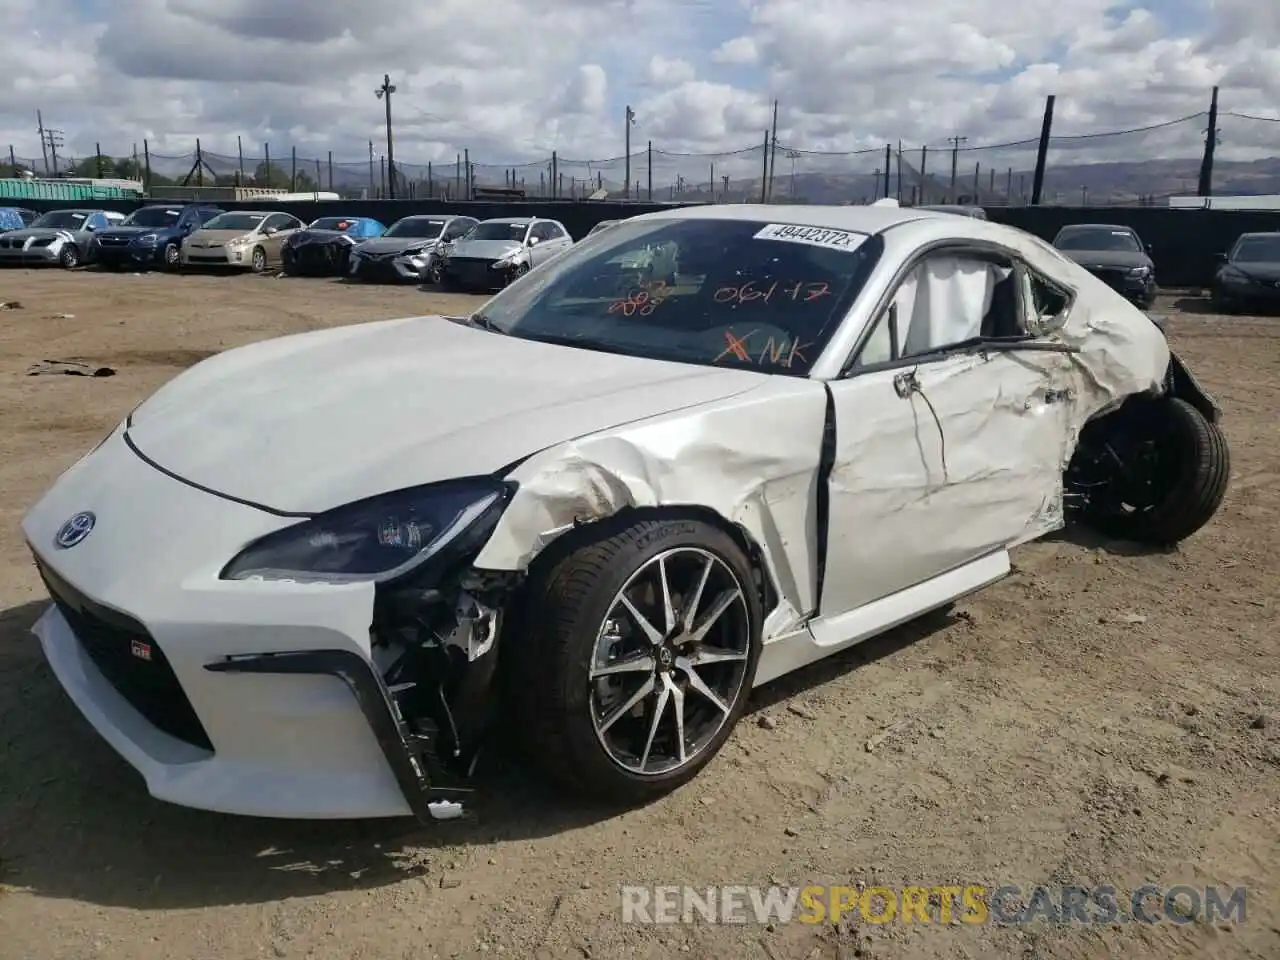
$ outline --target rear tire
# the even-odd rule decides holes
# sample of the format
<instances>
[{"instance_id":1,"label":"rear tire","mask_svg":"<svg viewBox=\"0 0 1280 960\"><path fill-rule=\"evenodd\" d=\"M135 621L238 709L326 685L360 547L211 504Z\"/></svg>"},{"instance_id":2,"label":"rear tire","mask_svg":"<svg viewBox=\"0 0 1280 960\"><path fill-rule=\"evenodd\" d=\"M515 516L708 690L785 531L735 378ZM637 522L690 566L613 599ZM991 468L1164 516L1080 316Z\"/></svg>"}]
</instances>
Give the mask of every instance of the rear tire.
<instances>
[{"instance_id":1,"label":"rear tire","mask_svg":"<svg viewBox=\"0 0 1280 960\"><path fill-rule=\"evenodd\" d=\"M1091 524L1108 536L1165 547L1174 545L1195 534L1211 520L1222 504L1229 484L1230 456L1226 438L1222 430L1186 401L1175 397L1153 402L1145 413L1151 424L1156 457L1154 495L1143 503L1122 503L1112 498L1105 507L1092 509Z\"/></svg>"},{"instance_id":2,"label":"rear tire","mask_svg":"<svg viewBox=\"0 0 1280 960\"><path fill-rule=\"evenodd\" d=\"M521 635L508 645L507 689L517 729L533 764L563 789L612 804L637 805L669 793L693 778L722 748L746 707L760 653L761 603L748 560L734 540L723 531L702 521L679 518L603 523L578 546L529 580ZM667 636L659 645L620 598L624 589L649 625ZM682 631L688 621L711 624L701 641ZM662 582L678 623L667 631ZM652 692L637 701L632 698L650 683ZM715 617L710 616L723 601L728 605ZM685 618L691 603L697 617ZM630 669L615 671L624 660Z\"/></svg>"}]
</instances>

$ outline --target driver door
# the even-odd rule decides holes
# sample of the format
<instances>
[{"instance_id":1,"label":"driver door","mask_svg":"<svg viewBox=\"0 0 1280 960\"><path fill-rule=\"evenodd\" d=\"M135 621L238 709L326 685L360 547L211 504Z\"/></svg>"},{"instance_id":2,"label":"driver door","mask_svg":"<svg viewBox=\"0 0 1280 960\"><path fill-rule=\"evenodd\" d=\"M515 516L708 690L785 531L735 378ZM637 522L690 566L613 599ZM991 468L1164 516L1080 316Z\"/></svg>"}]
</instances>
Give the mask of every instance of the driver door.
<instances>
[{"instance_id":1,"label":"driver door","mask_svg":"<svg viewBox=\"0 0 1280 960\"><path fill-rule=\"evenodd\" d=\"M529 250L529 258L531 268L539 265L544 262L550 255L545 242L546 236L545 224L540 221L532 223L527 232L525 243Z\"/></svg>"},{"instance_id":2,"label":"driver door","mask_svg":"<svg viewBox=\"0 0 1280 960\"><path fill-rule=\"evenodd\" d=\"M1004 574L1007 548L1061 526L1062 475L1070 450L1070 411L1074 376L1070 348L1049 333L1034 337L1029 330L1060 327L1060 318L1041 325L1031 320L1027 268L1011 259L951 250L919 259L869 329L843 378L830 383L836 422L835 462L828 482L829 512L828 545L820 612L827 621L908 588L926 585L902 607L908 611L943 603ZM1000 344L983 348L963 344L978 336L1002 338ZM1060 315L1069 306L1069 293L1057 289ZM840 642L838 626L832 626L830 642Z\"/></svg>"}]
</instances>

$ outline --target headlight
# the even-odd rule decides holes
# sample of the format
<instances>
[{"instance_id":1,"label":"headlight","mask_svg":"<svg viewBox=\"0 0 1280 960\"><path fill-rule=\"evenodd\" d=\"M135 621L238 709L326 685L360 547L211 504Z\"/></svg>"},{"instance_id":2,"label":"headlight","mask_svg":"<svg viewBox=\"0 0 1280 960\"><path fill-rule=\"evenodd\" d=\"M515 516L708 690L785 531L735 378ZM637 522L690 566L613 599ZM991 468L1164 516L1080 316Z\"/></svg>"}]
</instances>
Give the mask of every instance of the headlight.
<instances>
[{"instance_id":1,"label":"headlight","mask_svg":"<svg viewBox=\"0 0 1280 960\"><path fill-rule=\"evenodd\" d=\"M492 266L495 269L507 268L517 263L523 255L523 250L516 250L495 261Z\"/></svg>"},{"instance_id":2,"label":"headlight","mask_svg":"<svg viewBox=\"0 0 1280 960\"><path fill-rule=\"evenodd\" d=\"M1130 269L1129 276L1141 278L1148 276L1151 272L1151 268L1147 266L1141 266Z\"/></svg>"},{"instance_id":3,"label":"headlight","mask_svg":"<svg viewBox=\"0 0 1280 960\"><path fill-rule=\"evenodd\" d=\"M152 233L143 235L137 238L137 242L143 244L153 244L158 240L157 234Z\"/></svg>"},{"instance_id":4,"label":"headlight","mask_svg":"<svg viewBox=\"0 0 1280 960\"><path fill-rule=\"evenodd\" d=\"M1228 265L1222 268L1220 274L1220 278L1226 281L1245 283L1251 282L1251 278L1233 266Z\"/></svg>"},{"instance_id":5,"label":"headlight","mask_svg":"<svg viewBox=\"0 0 1280 960\"><path fill-rule=\"evenodd\" d=\"M488 536L514 490L510 485L487 479L464 479L444 482L378 496L333 510L269 535L249 545L222 570L221 579L236 580L257 579L342 583L392 580L405 575L444 550L463 543L480 547L480 538Z\"/></svg>"}]
</instances>

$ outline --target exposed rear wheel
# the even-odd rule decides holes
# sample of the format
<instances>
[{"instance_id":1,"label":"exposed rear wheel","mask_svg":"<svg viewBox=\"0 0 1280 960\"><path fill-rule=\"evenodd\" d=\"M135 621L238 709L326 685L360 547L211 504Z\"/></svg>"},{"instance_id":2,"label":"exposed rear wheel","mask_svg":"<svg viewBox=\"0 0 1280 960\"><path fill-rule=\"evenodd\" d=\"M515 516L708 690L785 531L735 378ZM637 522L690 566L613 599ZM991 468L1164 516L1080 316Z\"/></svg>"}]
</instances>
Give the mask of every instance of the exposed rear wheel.
<instances>
[{"instance_id":1,"label":"exposed rear wheel","mask_svg":"<svg viewBox=\"0 0 1280 960\"><path fill-rule=\"evenodd\" d=\"M748 561L731 537L703 521L683 520L642 520L625 527L612 526L531 581L526 635L508 645L515 659L509 678L522 737L527 737L536 764L565 788L611 802L638 804L671 791L695 776L722 747L745 708L760 651L761 606Z\"/></svg>"},{"instance_id":2,"label":"exposed rear wheel","mask_svg":"<svg viewBox=\"0 0 1280 960\"><path fill-rule=\"evenodd\" d=\"M1213 518L1226 496L1230 471L1229 449L1223 431L1188 402L1173 397L1135 405L1130 411L1120 411L1124 418L1118 429L1093 444L1110 471L1109 477L1091 492L1087 520L1092 526L1113 537L1168 547L1193 535Z\"/></svg>"}]
</instances>

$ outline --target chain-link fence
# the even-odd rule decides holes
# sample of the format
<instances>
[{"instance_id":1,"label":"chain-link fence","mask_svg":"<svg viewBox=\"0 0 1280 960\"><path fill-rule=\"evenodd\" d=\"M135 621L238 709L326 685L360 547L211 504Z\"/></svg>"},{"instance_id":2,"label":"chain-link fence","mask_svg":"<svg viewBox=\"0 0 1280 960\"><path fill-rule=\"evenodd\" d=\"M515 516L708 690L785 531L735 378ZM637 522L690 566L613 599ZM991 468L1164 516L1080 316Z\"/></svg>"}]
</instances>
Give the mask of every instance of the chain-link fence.
<instances>
[{"instance_id":1,"label":"chain-link fence","mask_svg":"<svg viewBox=\"0 0 1280 960\"><path fill-rule=\"evenodd\" d=\"M123 150L118 143L91 156L21 156L10 146L7 166L49 175L143 179L151 185L264 186L301 192L332 191L344 197L466 198L484 191L517 191L527 197L577 199L598 195L660 201L743 201L863 203L888 195L907 203L976 203L984 205L1023 205L1031 202L1039 139L1036 135L997 144L972 143L962 135L924 146L894 143L855 151L827 152L762 136L758 144L716 154L677 153L647 143L629 156L582 160L567 154L496 165L465 150L450 158L423 163L398 154L393 171L372 145L366 159L307 154L267 144L231 155L206 150L197 142L188 154L153 153L146 141ZM1134 129L1077 134L1055 133L1049 139L1041 203L1057 205L1151 204L1172 195L1196 192L1207 129L1208 111ZM1214 188L1223 193L1280 192L1280 161L1275 159L1280 119L1224 111L1218 114Z\"/></svg>"}]
</instances>

